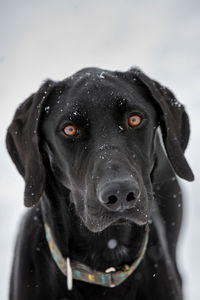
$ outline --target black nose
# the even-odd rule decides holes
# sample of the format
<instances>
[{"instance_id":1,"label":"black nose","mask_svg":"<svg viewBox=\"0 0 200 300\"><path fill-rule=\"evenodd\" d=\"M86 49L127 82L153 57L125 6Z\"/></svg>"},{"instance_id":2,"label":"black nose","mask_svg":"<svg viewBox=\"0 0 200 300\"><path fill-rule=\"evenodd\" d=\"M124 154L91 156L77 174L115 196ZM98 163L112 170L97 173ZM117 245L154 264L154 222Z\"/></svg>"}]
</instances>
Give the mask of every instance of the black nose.
<instances>
[{"instance_id":1,"label":"black nose","mask_svg":"<svg viewBox=\"0 0 200 300\"><path fill-rule=\"evenodd\" d=\"M109 183L104 184L99 191L99 201L108 209L112 211L123 211L127 209L133 208L135 205L138 198L139 200L140 192L139 187L137 183L133 181L127 180L122 180L120 181L113 181Z\"/></svg>"}]
</instances>

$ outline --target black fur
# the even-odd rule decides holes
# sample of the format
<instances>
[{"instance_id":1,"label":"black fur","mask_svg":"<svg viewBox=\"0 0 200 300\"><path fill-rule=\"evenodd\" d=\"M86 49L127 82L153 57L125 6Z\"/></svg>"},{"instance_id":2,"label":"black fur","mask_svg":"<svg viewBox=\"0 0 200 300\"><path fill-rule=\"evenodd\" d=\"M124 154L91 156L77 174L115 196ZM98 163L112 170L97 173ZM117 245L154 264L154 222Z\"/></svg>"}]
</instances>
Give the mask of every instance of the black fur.
<instances>
[{"instance_id":1,"label":"black fur","mask_svg":"<svg viewBox=\"0 0 200 300\"><path fill-rule=\"evenodd\" d=\"M138 69L132 69L126 72L114 72L93 68L80 70L74 75L60 82L46 81L38 91L27 99L18 109L7 132L7 147L13 161L25 181L25 205L31 208L24 217L18 234L13 264L10 289L10 300L69 299L117 299L182 300L181 278L176 265L176 246L182 218L182 197L175 173L186 180L193 180L193 174L183 154L189 140L189 126L188 117L183 107L175 98L172 92L147 76ZM53 261L44 235L44 221L49 224L57 244L64 257L69 257L89 265L94 269L103 271L110 266L118 267L126 263L131 264L135 259L143 238L145 225L149 222L150 236L147 250L144 259L137 269L124 283L114 288L103 287L74 280L74 287L72 291L68 291L65 277ZM129 116L139 114L143 122L137 127L130 127L128 123ZM77 127L77 135L71 138L64 133L64 127L70 123ZM108 248L108 242L111 238L117 240L117 246L113 249ZM165 150L162 145L159 129L161 129Z\"/></svg>"}]
</instances>

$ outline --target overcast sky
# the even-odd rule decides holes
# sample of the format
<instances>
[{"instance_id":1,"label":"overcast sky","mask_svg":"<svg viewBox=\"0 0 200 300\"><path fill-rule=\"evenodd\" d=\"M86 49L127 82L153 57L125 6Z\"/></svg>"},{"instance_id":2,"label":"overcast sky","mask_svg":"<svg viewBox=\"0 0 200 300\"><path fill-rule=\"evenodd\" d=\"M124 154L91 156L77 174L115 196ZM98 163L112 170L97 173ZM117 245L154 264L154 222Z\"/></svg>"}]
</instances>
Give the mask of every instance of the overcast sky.
<instances>
[{"instance_id":1,"label":"overcast sky","mask_svg":"<svg viewBox=\"0 0 200 300\"><path fill-rule=\"evenodd\" d=\"M199 197L200 187L198 175L200 168L199 150L200 140L199 130L200 96L200 0L137 1L133 0L45 0L20 0L16 1L6 0L0 0L0 101L1 105L0 132L1 143L0 152L0 246L0 299L7 299L8 283L14 243L18 225L21 216L26 209L23 206L23 182L7 154L4 145L5 133L17 106L33 92L37 90L41 83L47 78L58 80L64 78L83 67L94 66L114 70L125 70L135 65L141 67L145 72L173 90L180 101L185 105L191 120L191 138L186 154L189 162L193 169L197 179L195 183L186 183L181 180L185 193L185 210L183 227L179 244L178 258L181 271L184 278L185 300L196 300L200 299L199 285L200 221L199 213L200 209L200 202Z\"/></svg>"}]
</instances>

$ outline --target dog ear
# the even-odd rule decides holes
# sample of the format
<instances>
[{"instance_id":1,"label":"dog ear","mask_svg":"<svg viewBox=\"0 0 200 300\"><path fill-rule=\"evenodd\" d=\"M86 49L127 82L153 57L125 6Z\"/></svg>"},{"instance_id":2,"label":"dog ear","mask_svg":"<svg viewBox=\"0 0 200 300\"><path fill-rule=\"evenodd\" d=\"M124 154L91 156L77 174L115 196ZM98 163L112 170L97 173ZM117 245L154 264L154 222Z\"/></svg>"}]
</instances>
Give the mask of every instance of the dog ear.
<instances>
[{"instance_id":1,"label":"dog ear","mask_svg":"<svg viewBox=\"0 0 200 300\"><path fill-rule=\"evenodd\" d=\"M43 191L45 180L45 173L42 158L39 147L40 138L38 132L42 111L47 98L52 90L55 83L51 80L47 80L36 93L32 95L20 105L15 114L12 122L7 131L6 142L8 151L20 174L24 177L25 183L24 200L25 206L30 207L36 204L39 200Z\"/></svg>"},{"instance_id":2,"label":"dog ear","mask_svg":"<svg viewBox=\"0 0 200 300\"><path fill-rule=\"evenodd\" d=\"M158 105L160 107L161 113L160 123L163 137L163 139L168 157L177 175L189 181L194 180L194 176L191 169L186 160L184 156L184 152L187 146L190 134L189 119L183 105L179 102L171 91L157 82L151 79L138 69L133 69L134 74L137 79L147 88L151 95Z\"/></svg>"}]
</instances>

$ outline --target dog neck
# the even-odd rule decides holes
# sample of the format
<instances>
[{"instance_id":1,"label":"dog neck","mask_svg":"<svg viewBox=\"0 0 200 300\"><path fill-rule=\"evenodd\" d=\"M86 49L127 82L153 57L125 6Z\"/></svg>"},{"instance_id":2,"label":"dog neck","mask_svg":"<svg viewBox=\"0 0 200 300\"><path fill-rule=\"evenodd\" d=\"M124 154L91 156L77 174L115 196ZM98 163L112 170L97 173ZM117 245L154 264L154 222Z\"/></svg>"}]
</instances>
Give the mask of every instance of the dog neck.
<instances>
[{"instance_id":1,"label":"dog neck","mask_svg":"<svg viewBox=\"0 0 200 300\"><path fill-rule=\"evenodd\" d=\"M73 286L73 279L80 280L88 283L95 284L108 287L114 287L120 284L126 280L136 269L140 263L146 251L148 241L149 229L148 225L145 226L145 233L144 238L140 247L140 249L134 261L131 265L126 264L117 268L113 267L107 268L104 272L93 269L87 265L80 263L79 261L71 260L70 257L64 258L62 254L57 246L55 242L49 226L45 223L45 227L46 237L50 250L52 256L55 262L60 270L67 278L67 286L70 291Z\"/></svg>"},{"instance_id":2,"label":"dog neck","mask_svg":"<svg viewBox=\"0 0 200 300\"><path fill-rule=\"evenodd\" d=\"M97 269L102 271L111 266L116 267L120 266L124 264L131 264L137 255L143 241L145 233L145 226L141 227L129 222L119 225L112 225L108 227L108 228L101 232L95 233L90 232L84 225L80 226L76 223L78 227L74 226L73 231L74 234L72 234L69 240L69 245L70 253L72 253L74 259L79 260L91 266L92 268Z\"/></svg>"}]
</instances>

